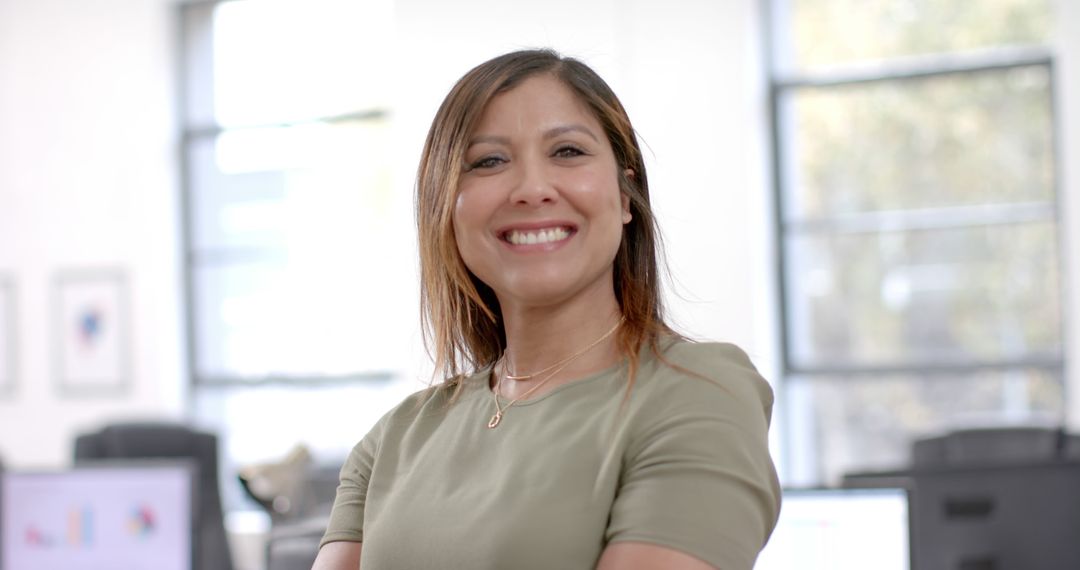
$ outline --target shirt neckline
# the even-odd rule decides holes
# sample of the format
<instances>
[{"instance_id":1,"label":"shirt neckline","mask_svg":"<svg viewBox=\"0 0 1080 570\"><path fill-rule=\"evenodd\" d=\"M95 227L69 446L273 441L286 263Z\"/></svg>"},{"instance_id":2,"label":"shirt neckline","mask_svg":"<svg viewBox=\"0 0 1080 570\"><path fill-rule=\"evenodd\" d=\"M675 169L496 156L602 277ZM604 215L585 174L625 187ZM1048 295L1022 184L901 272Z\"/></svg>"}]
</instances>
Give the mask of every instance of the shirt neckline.
<instances>
[{"instance_id":1,"label":"shirt neckline","mask_svg":"<svg viewBox=\"0 0 1080 570\"><path fill-rule=\"evenodd\" d=\"M564 383L541 395L514 403L515 407L529 406L543 401L573 387L590 384L602 378L614 375L625 367L625 358L606 368L577 379ZM487 398L492 398L493 391L488 382L493 366L488 366L471 377L474 387ZM500 396L500 402L508 403L509 401Z\"/></svg>"}]
</instances>

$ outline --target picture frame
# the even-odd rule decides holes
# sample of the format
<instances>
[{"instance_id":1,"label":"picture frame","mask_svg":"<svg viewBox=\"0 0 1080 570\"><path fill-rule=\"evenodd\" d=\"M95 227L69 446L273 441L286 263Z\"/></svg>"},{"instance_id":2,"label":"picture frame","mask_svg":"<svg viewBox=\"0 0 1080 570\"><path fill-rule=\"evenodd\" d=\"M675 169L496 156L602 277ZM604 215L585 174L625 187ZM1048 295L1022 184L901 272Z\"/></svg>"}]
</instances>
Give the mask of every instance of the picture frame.
<instances>
[{"instance_id":1,"label":"picture frame","mask_svg":"<svg viewBox=\"0 0 1080 570\"><path fill-rule=\"evenodd\" d=\"M130 382L128 345L130 341L126 276L119 269L61 271L55 278L55 312L54 316L57 384L61 395L78 397L121 395L126 393Z\"/></svg>"},{"instance_id":2,"label":"picture frame","mask_svg":"<svg viewBox=\"0 0 1080 570\"><path fill-rule=\"evenodd\" d=\"M17 371L16 314L15 289L14 280L4 274L0 274L0 399L7 399L15 393Z\"/></svg>"}]
</instances>

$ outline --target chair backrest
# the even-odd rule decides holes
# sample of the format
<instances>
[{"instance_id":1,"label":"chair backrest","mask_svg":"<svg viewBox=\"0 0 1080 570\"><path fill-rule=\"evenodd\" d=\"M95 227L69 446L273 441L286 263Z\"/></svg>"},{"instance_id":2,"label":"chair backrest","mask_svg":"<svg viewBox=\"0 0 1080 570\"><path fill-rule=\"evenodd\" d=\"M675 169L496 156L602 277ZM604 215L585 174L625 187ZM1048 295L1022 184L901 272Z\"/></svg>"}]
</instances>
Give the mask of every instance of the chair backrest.
<instances>
[{"instance_id":1,"label":"chair backrest","mask_svg":"<svg viewBox=\"0 0 1080 570\"><path fill-rule=\"evenodd\" d=\"M218 482L217 438L214 434L197 431L181 424L150 422L110 424L99 431L78 436L75 443L74 458L76 462L89 460L160 458L192 458L198 466L198 502L196 515L199 528L196 570L233 570L232 558L226 536Z\"/></svg>"}]
</instances>

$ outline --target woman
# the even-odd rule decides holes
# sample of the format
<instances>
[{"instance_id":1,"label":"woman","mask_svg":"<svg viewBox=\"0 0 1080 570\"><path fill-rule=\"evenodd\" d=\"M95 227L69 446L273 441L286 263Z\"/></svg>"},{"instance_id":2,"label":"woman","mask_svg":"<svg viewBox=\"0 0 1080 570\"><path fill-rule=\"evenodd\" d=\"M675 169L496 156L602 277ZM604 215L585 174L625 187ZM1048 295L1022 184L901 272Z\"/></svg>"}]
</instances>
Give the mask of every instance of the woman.
<instances>
[{"instance_id":1,"label":"woman","mask_svg":"<svg viewBox=\"0 0 1080 570\"><path fill-rule=\"evenodd\" d=\"M348 457L316 568L358 568L381 568L496 569L749 569L774 526L780 494L766 441L773 394L741 350L730 345L689 343L663 322L658 283L657 237L642 156L626 112L604 81L582 63L547 51L520 51L497 57L471 70L452 89L434 119L419 166L417 204L425 324L436 364L449 380L414 395L383 417Z\"/></svg>"}]
</instances>

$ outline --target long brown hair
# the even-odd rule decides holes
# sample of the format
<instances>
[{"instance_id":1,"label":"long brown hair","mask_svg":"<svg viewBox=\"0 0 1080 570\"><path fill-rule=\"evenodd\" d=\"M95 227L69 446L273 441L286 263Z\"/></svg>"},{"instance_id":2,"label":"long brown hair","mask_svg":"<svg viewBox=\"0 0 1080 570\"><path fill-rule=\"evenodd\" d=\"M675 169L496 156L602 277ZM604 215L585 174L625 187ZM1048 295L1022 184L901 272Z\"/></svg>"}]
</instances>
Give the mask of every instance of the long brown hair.
<instances>
[{"instance_id":1,"label":"long brown hair","mask_svg":"<svg viewBox=\"0 0 1080 570\"><path fill-rule=\"evenodd\" d=\"M454 236L452 215L468 140L491 98L535 75L550 74L574 92L600 122L615 154L620 191L628 197L632 220L623 226L623 237L614 261L614 291L625 321L617 336L618 349L627 357L631 387L639 364L639 351L645 344L659 357L658 339L664 335L676 335L664 320L660 294L660 234L650 205L646 169L638 141L624 107L603 79L582 62L547 49L518 51L499 56L473 68L456 83L438 110L427 136L417 175L416 208L421 274L421 311L425 345L434 360L436 372L453 385L465 370L476 370L495 364L507 346L500 308L494 292L467 269L459 253Z\"/></svg>"}]
</instances>

